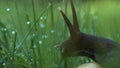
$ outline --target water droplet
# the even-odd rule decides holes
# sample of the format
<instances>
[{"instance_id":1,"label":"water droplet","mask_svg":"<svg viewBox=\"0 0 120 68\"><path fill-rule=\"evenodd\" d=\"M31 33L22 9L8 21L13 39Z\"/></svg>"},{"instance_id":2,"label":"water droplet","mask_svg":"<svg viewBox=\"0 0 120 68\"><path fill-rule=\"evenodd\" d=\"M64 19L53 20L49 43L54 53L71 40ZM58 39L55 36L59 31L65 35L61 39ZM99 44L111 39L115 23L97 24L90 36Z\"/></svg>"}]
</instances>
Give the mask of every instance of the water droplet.
<instances>
[{"instance_id":1,"label":"water droplet","mask_svg":"<svg viewBox=\"0 0 120 68\"><path fill-rule=\"evenodd\" d=\"M32 59L31 59L32 61L34 60Z\"/></svg>"},{"instance_id":2,"label":"water droplet","mask_svg":"<svg viewBox=\"0 0 120 68\"><path fill-rule=\"evenodd\" d=\"M93 60L90 60L90 62L93 62Z\"/></svg>"},{"instance_id":3,"label":"water droplet","mask_svg":"<svg viewBox=\"0 0 120 68\"><path fill-rule=\"evenodd\" d=\"M35 32L33 35L34 36L36 36Z\"/></svg>"},{"instance_id":4,"label":"water droplet","mask_svg":"<svg viewBox=\"0 0 120 68\"><path fill-rule=\"evenodd\" d=\"M13 36L16 32L14 31L12 31Z\"/></svg>"},{"instance_id":5,"label":"water droplet","mask_svg":"<svg viewBox=\"0 0 120 68\"><path fill-rule=\"evenodd\" d=\"M58 7L58 10L61 10L61 7Z\"/></svg>"},{"instance_id":6,"label":"water droplet","mask_svg":"<svg viewBox=\"0 0 120 68\"><path fill-rule=\"evenodd\" d=\"M36 44L35 46L34 44L33 48L37 48Z\"/></svg>"},{"instance_id":7,"label":"water droplet","mask_svg":"<svg viewBox=\"0 0 120 68\"><path fill-rule=\"evenodd\" d=\"M10 8L8 7L7 6L6 11L10 11Z\"/></svg>"},{"instance_id":8,"label":"water droplet","mask_svg":"<svg viewBox=\"0 0 120 68\"><path fill-rule=\"evenodd\" d=\"M40 20L43 20L43 17L40 17Z\"/></svg>"},{"instance_id":9,"label":"water droplet","mask_svg":"<svg viewBox=\"0 0 120 68\"><path fill-rule=\"evenodd\" d=\"M7 28L2 28L2 31L7 31Z\"/></svg>"},{"instance_id":10,"label":"water droplet","mask_svg":"<svg viewBox=\"0 0 120 68\"><path fill-rule=\"evenodd\" d=\"M46 35L42 35L42 38L48 38L48 35L44 34Z\"/></svg>"},{"instance_id":11,"label":"water droplet","mask_svg":"<svg viewBox=\"0 0 120 68\"><path fill-rule=\"evenodd\" d=\"M56 32L52 29L51 32L52 33Z\"/></svg>"},{"instance_id":12,"label":"water droplet","mask_svg":"<svg viewBox=\"0 0 120 68\"><path fill-rule=\"evenodd\" d=\"M42 44L43 43L42 40L39 40L39 44Z\"/></svg>"},{"instance_id":13,"label":"water droplet","mask_svg":"<svg viewBox=\"0 0 120 68\"><path fill-rule=\"evenodd\" d=\"M40 24L40 28L45 28L45 25L42 21Z\"/></svg>"},{"instance_id":14,"label":"water droplet","mask_svg":"<svg viewBox=\"0 0 120 68\"><path fill-rule=\"evenodd\" d=\"M29 25L31 22L29 21L25 22Z\"/></svg>"},{"instance_id":15,"label":"water droplet","mask_svg":"<svg viewBox=\"0 0 120 68\"><path fill-rule=\"evenodd\" d=\"M13 58L14 57L10 57L11 61Z\"/></svg>"},{"instance_id":16,"label":"water droplet","mask_svg":"<svg viewBox=\"0 0 120 68\"><path fill-rule=\"evenodd\" d=\"M49 6L51 6L52 5L49 1Z\"/></svg>"},{"instance_id":17,"label":"water droplet","mask_svg":"<svg viewBox=\"0 0 120 68\"><path fill-rule=\"evenodd\" d=\"M7 64L3 63L4 66Z\"/></svg>"},{"instance_id":18,"label":"water droplet","mask_svg":"<svg viewBox=\"0 0 120 68\"><path fill-rule=\"evenodd\" d=\"M48 35L44 35L45 38L48 38Z\"/></svg>"},{"instance_id":19,"label":"water droplet","mask_svg":"<svg viewBox=\"0 0 120 68\"><path fill-rule=\"evenodd\" d=\"M86 63L90 62L88 61L90 60L86 60Z\"/></svg>"}]
</instances>

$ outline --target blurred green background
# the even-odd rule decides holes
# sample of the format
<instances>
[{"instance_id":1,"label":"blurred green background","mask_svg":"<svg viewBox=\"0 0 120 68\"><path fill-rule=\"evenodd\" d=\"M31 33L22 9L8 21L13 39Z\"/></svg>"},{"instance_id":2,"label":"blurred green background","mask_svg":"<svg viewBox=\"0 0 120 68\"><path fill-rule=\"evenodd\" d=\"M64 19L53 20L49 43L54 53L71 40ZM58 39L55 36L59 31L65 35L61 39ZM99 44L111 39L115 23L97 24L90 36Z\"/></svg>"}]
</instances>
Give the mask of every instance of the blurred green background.
<instances>
[{"instance_id":1,"label":"blurred green background","mask_svg":"<svg viewBox=\"0 0 120 68\"><path fill-rule=\"evenodd\" d=\"M0 68L64 68L64 64L63 63L60 55L59 48L55 48L58 46L66 39L68 38L69 34L69 33L62 17L60 14L59 10L56 8L61 7L67 15L71 22L72 20L71 8L70 5L69 0L0 0ZM120 1L118 0L73 0L76 9L77 15L79 21L79 25L82 32L86 32L85 33L94 35L111 39L115 41L120 42L120 28L119 30L120 24ZM91 59L84 57L71 57L67 59L67 62L68 68L75 68L79 65L83 63L89 62L93 61Z\"/></svg>"}]
</instances>

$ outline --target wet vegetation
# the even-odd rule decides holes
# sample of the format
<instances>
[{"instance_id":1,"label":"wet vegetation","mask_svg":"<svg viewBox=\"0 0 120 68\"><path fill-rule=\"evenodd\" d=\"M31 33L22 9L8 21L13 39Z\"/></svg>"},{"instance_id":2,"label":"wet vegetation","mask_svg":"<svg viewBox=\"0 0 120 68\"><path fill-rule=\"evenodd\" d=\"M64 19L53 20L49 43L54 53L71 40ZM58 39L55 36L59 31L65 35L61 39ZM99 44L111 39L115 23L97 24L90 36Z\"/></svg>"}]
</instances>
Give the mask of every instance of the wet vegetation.
<instances>
[{"instance_id":1,"label":"wet vegetation","mask_svg":"<svg viewBox=\"0 0 120 68\"><path fill-rule=\"evenodd\" d=\"M61 7L63 11L64 10L67 15L71 20L72 22L71 10L69 2L69 0L0 0L0 68L64 68L64 65L61 58L59 50L60 49L56 47L62 42L69 36L69 33L62 17L60 14L59 10L56 8ZM93 0L86 1L88 0L76 0L74 1L81 31L86 33L103 37L111 39L117 42L120 42L120 28L119 30L120 22L120 6L119 1L115 0L105 0L101 1ZM69 68L75 68L80 64L87 62L91 62L92 60L88 58L84 57L71 57L66 60L68 67Z\"/></svg>"}]
</instances>

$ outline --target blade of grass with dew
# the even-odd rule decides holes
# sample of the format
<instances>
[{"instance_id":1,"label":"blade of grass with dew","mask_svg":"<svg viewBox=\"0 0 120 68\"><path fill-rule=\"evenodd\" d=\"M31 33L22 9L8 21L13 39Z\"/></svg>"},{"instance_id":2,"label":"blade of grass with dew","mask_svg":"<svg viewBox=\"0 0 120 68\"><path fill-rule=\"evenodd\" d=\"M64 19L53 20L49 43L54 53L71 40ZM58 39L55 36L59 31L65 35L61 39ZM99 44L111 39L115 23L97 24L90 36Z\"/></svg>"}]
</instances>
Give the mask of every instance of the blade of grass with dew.
<instances>
[{"instance_id":1,"label":"blade of grass with dew","mask_svg":"<svg viewBox=\"0 0 120 68\"><path fill-rule=\"evenodd\" d=\"M34 22L29 31L28 31L23 39L18 46L17 46L15 51L18 51L19 49L22 45L31 32L35 25L35 24L39 22L39 18L43 15L50 6L47 7L47 8L42 11L38 19Z\"/></svg>"}]
</instances>

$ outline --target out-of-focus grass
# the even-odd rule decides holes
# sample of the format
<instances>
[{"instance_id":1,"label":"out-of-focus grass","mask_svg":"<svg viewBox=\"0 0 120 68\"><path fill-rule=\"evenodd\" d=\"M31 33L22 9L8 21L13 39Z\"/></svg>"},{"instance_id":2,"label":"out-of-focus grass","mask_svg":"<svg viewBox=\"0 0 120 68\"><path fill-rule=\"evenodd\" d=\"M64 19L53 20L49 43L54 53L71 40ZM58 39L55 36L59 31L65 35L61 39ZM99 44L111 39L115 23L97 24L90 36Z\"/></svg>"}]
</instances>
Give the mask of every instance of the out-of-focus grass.
<instances>
[{"instance_id":1,"label":"out-of-focus grass","mask_svg":"<svg viewBox=\"0 0 120 68\"><path fill-rule=\"evenodd\" d=\"M19 0L21 1L14 0L8 1L10 0L0 0L0 10L1 8L0 15L0 68L27 68L60 68L64 67L63 63L61 61L60 52L59 54L59 49L55 48L57 46L68 37L69 33L68 34L67 28L62 17L57 9L59 5L65 12L72 22L72 17L70 5L68 1L63 2L59 1L60 2L55 1L43 0L28 0L30 1L24 0ZM120 20L119 19L120 15L119 10L120 12L120 7L119 2L115 1L88 1L84 2L75 0L75 5L77 12L77 14L81 31L86 33L104 37L112 39L118 42L120 41L119 36L120 32L119 27L120 23L119 25ZM82 63L88 62L92 61L90 59L82 57L74 57L72 58L68 58L67 61L68 68L74 68L78 65Z\"/></svg>"}]
</instances>

